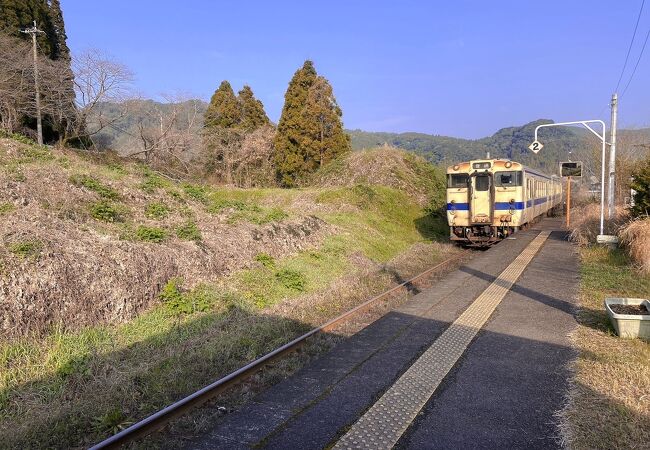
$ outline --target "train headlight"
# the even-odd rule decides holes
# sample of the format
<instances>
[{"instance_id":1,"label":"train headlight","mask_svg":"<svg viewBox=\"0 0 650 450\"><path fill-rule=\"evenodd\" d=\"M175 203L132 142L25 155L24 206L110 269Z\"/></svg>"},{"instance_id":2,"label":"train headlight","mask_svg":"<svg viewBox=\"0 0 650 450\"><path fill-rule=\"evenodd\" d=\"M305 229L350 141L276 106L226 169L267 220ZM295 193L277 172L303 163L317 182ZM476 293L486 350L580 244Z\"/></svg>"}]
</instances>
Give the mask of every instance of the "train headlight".
<instances>
[{"instance_id":1,"label":"train headlight","mask_svg":"<svg viewBox=\"0 0 650 450\"><path fill-rule=\"evenodd\" d=\"M510 168L512 166L512 162L511 161L507 161L505 164L505 168Z\"/></svg>"},{"instance_id":2,"label":"train headlight","mask_svg":"<svg viewBox=\"0 0 650 450\"><path fill-rule=\"evenodd\" d=\"M454 171L458 171L460 167L459 165L454 165L453 168Z\"/></svg>"}]
</instances>

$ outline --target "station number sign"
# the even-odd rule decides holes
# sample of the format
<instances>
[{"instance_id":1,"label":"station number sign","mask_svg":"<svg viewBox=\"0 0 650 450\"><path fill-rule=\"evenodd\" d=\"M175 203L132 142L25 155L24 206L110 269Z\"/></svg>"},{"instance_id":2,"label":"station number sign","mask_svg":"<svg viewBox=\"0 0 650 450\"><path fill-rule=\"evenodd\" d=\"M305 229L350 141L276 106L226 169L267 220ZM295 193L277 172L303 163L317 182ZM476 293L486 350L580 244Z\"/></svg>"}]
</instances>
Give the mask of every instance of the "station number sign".
<instances>
[{"instance_id":1,"label":"station number sign","mask_svg":"<svg viewBox=\"0 0 650 450\"><path fill-rule=\"evenodd\" d=\"M536 140L528 147L533 153L537 154L543 148L543 144L540 142Z\"/></svg>"}]
</instances>

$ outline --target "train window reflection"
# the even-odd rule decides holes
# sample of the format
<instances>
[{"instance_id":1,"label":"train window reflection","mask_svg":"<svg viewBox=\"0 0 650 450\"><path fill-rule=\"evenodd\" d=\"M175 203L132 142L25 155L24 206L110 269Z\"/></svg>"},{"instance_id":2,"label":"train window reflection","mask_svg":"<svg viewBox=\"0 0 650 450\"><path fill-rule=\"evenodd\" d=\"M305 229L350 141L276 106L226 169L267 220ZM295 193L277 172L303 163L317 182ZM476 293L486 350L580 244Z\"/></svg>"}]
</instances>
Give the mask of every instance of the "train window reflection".
<instances>
[{"instance_id":1,"label":"train window reflection","mask_svg":"<svg viewBox=\"0 0 650 450\"><path fill-rule=\"evenodd\" d=\"M467 188L468 178L468 174L449 174L448 177L448 188Z\"/></svg>"},{"instance_id":2,"label":"train window reflection","mask_svg":"<svg viewBox=\"0 0 650 450\"><path fill-rule=\"evenodd\" d=\"M494 174L495 185L500 187L521 186L522 184L522 172L518 171L505 171L503 172L498 172Z\"/></svg>"}]
</instances>

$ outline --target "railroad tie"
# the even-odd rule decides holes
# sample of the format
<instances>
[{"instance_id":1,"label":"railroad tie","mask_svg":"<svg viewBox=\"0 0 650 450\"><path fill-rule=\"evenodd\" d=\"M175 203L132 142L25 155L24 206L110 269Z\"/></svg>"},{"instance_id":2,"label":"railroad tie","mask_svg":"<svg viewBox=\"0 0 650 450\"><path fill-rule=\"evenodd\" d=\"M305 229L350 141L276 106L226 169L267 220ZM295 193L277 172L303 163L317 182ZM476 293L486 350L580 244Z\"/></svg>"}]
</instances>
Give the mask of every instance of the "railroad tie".
<instances>
[{"instance_id":1,"label":"railroad tie","mask_svg":"<svg viewBox=\"0 0 650 450\"><path fill-rule=\"evenodd\" d=\"M333 449L390 449L395 445L440 384L462 355L473 339L486 322L549 236L550 232L542 231L517 257L441 335L384 394L350 429L335 445Z\"/></svg>"}]
</instances>

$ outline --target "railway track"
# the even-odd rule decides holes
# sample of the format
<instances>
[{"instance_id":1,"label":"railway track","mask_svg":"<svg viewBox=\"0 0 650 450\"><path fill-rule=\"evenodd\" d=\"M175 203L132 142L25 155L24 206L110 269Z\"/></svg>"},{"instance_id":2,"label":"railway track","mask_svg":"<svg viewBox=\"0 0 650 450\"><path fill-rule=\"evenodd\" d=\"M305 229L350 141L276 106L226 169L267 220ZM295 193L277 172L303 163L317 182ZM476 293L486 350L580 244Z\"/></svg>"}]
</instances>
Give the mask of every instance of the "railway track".
<instances>
[{"instance_id":1,"label":"railway track","mask_svg":"<svg viewBox=\"0 0 650 450\"><path fill-rule=\"evenodd\" d=\"M180 400L164 408L101 442L94 445L91 450L119 448L129 442L147 435L162 428L171 421L175 419L244 381L270 363L298 349L310 338L322 332L327 332L336 328L353 317L373 307L379 301L388 297L401 289L407 288L414 283L438 271L459 260L465 256L464 252L459 255L447 259L411 278L374 297L283 345L244 366Z\"/></svg>"}]
</instances>

